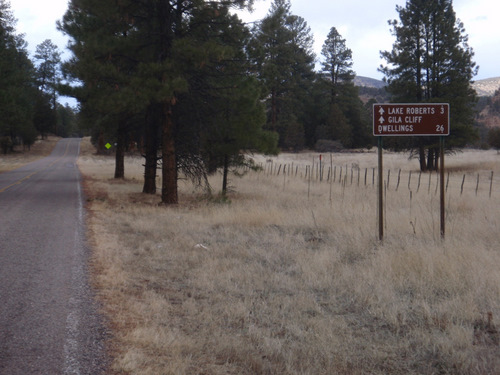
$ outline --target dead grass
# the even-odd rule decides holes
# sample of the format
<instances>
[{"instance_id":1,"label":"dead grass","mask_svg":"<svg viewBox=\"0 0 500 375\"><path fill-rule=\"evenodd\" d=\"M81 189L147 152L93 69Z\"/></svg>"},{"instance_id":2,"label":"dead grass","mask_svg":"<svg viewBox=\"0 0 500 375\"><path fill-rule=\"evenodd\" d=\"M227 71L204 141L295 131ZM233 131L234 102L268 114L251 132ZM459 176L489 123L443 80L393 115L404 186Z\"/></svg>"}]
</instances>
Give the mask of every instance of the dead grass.
<instances>
[{"instance_id":1,"label":"dead grass","mask_svg":"<svg viewBox=\"0 0 500 375\"><path fill-rule=\"evenodd\" d=\"M78 162L86 179L90 240L94 247L93 267L96 284L113 331L113 374L497 374L500 367L500 351L495 323L500 317L499 194L474 194L474 190L450 191L447 198L447 237L443 242L439 235L438 199L432 190L414 190L410 201L408 187L387 190L386 240L381 244L377 240L375 189L371 187L313 182L310 187L305 179L255 173L230 181L237 192L230 194L230 202L207 199L186 183L181 186L181 203L176 207L159 207L159 197L141 195L141 159L129 158L126 165L127 181L112 181L113 159L83 155ZM342 155L342 163L359 163L359 168L370 167L374 155L352 155ZM403 155L386 155L388 165L408 171L414 168ZM490 154L478 154L483 160ZM219 186L219 176L212 184Z\"/></svg>"},{"instance_id":2,"label":"dead grass","mask_svg":"<svg viewBox=\"0 0 500 375\"><path fill-rule=\"evenodd\" d=\"M13 153L5 155L0 153L0 173L12 170L20 167L28 163L49 155L52 151L56 144L60 139L60 137L48 136L47 139L38 139L35 143L29 150L25 149L21 146L16 146Z\"/></svg>"}]
</instances>

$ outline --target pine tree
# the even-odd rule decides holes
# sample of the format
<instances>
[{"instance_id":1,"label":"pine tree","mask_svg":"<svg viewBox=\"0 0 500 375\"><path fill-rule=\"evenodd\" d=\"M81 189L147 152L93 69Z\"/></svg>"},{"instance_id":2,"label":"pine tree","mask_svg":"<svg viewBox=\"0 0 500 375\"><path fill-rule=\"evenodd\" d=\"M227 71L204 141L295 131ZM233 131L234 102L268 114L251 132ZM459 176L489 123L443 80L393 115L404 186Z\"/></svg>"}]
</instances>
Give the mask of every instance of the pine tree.
<instances>
[{"instance_id":1,"label":"pine tree","mask_svg":"<svg viewBox=\"0 0 500 375\"><path fill-rule=\"evenodd\" d=\"M353 63L352 58L352 51L347 47L345 39L340 35L335 27L332 27L323 45L322 52L324 59L322 63L322 77L325 87L328 87L329 108L329 114L325 121L326 136L331 139L338 140L346 147L365 147L370 145L371 141L369 125L369 118L365 108L359 98L358 89L355 87L353 82L355 74L352 68Z\"/></svg>"},{"instance_id":2,"label":"pine tree","mask_svg":"<svg viewBox=\"0 0 500 375\"><path fill-rule=\"evenodd\" d=\"M223 169L222 193L226 195L228 188L228 175L231 168L238 168L249 163L242 152L247 151L272 152L276 150L276 137L272 133L263 131L262 127L265 123L264 109L260 102L260 93L256 79L248 74L249 68L248 58L245 53L245 45L249 37L249 31L236 16L230 14L228 8L214 4L210 4L194 13L191 21L190 32L191 44L206 46L202 66L193 66L187 74L189 88L186 93L180 95L174 112L175 120L179 125L177 135L178 154L184 161L197 149L201 158L196 161L203 163L207 173L215 173L219 167ZM199 164L192 160L190 168L199 168ZM189 172L189 168L184 167L184 173ZM191 177L195 177L196 173L188 173Z\"/></svg>"},{"instance_id":3,"label":"pine tree","mask_svg":"<svg viewBox=\"0 0 500 375\"><path fill-rule=\"evenodd\" d=\"M77 115L76 110L67 104L65 105L58 105L57 110L57 122L58 132L60 136L65 137L75 136L80 132L78 128Z\"/></svg>"},{"instance_id":4,"label":"pine tree","mask_svg":"<svg viewBox=\"0 0 500 375\"><path fill-rule=\"evenodd\" d=\"M35 126L43 138L51 131L60 136L57 127L57 92L61 79L60 67L61 61L61 54L56 46L51 40L47 39L36 47L34 58L36 66L35 69L35 78L39 92L36 97L35 114Z\"/></svg>"},{"instance_id":5,"label":"pine tree","mask_svg":"<svg viewBox=\"0 0 500 375\"><path fill-rule=\"evenodd\" d=\"M291 13L291 4L289 0L275 0L272 4L269 13L256 27L253 31L254 37L249 48L254 62L257 75L264 88L263 93L266 100L269 116L267 128L278 132L280 137L280 145L286 147L293 146L286 143L286 139L296 139L296 135L290 136L297 131L297 126L304 126L295 122L302 122L305 110L304 104L315 76L313 69L315 57L312 51L313 37L310 29L304 19ZM303 143L304 131L301 135ZM292 129L287 128L292 123Z\"/></svg>"},{"instance_id":6,"label":"pine tree","mask_svg":"<svg viewBox=\"0 0 500 375\"><path fill-rule=\"evenodd\" d=\"M265 122L265 116L264 109L260 102L260 93L256 82L250 78L242 77L238 79L231 79L236 85L219 93L216 98L212 98L211 103L215 105L216 111L210 119L204 132L203 147L203 153L208 164L213 167L222 167L223 176L222 187L222 195L226 194L228 190L229 171L233 166L236 170L243 166L252 166L251 160L245 157L244 152L255 151L266 153L277 153L277 137L271 132L261 129Z\"/></svg>"},{"instance_id":7,"label":"pine tree","mask_svg":"<svg viewBox=\"0 0 500 375\"><path fill-rule=\"evenodd\" d=\"M57 119L56 118L56 111L52 108L50 95L39 90L37 90L35 100L34 107L34 111L33 118L36 129L40 134L42 138L46 138L49 132L54 131Z\"/></svg>"},{"instance_id":8,"label":"pine tree","mask_svg":"<svg viewBox=\"0 0 500 375\"><path fill-rule=\"evenodd\" d=\"M60 65L61 61L61 53L56 45L49 39L47 39L36 47L34 58L37 63L36 72L36 77L40 90L50 95L53 109L56 110L57 102L57 88L61 81Z\"/></svg>"},{"instance_id":9,"label":"pine tree","mask_svg":"<svg viewBox=\"0 0 500 375\"><path fill-rule=\"evenodd\" d=\"M142 115L144 120L144 138L146 158L144 192L153 194L156 190L155 179L156 175L158 146L161 146L162 174L162 203L173 204L178 203L177 188L178 171L188 160L178 160L176 136L180 131L175 112L181 95L188 90L188 73L194 66L203 66L207 57L214 53L209 50L213 45L210 40L202 41L192 38L191 29L196 13L212 3L199 0L185 1L158 0L141 2L130 0L123 0L116 2L92 0L73 0L59 27L72 38L70 47L75 57L67 66L67 70L85 84L75 91L87 108L96 108L109 118L120 118ZM249 3L244 0L230 0L220 4L221 7L244 6ZM121 134L126 130L118 128L117 134Z\"/></svg>"},{"instance_id":10,"label":"pine tree","mask_svg":"<svg viewBox=\"0 0 500 375\"><path fill-rule=\"evenodd\" d=\"M133 56L135 50L132 35L135 31L132 19L127 16L131 2L124 1L119 3L107 1L87 0L72 0L63 18L58 24L58 28L70 37L69 49L73 52L73 57L62 66L67 76L81 83L80 85L63 87L62 93L76 97L81 104L81 119L92 126L101 141L105 134L111 143L117 143L116 152L115 178L124 178L123 161L123 135L128 125L120 120L124 118L128 119L143 111L144 103L139 101L140 97L134 98L130 83L138 63ZM105 152L104 142L99 142L98 152Z\"/></svg>"},{"instance_id":11,"label":"pine tree","mask_svg":"<svg viewBox=\"0 0 500 375\"><path fill-rule=\"evenodd\" d=\"M500 150L500 128L490 128L488 132L487 139L489 145L498 151Z\"/></svg>"},{"instance_id":12,"label":"pine tree","mask_svg":"<svg viewBox=\"0 0 500 375\"><path fill-rule=\"evenodd\" d=\"M338 94L339 88L342 84L347 84L352 83L355 75L353 70L351 69L353 64L352 57L352 52L346 45L346 40L340 35L335 27L332 27L322 48L322 53L324 60L322 64L323 68L322 70L326 77L330 80L331 92L331 101L334 103Z\"/></svg>"},{"instance_id":13,"label":"pine tree","mask_svg":"<svg viewBox=\"0 0 500 375\"><path fill-rule=\"evenodd\" d=\"M34 68L32 62L28 59L27 45L22 36L16 34L15 29L16 21L10 9L9 3L4 0L0 0L0 116L0 136L4 140L3 144L10 144L9 148L13 147L14 143L20 138L25 146L29 146L36 141L36 131L33 124L33 110L36 94L36 89L34 83Z\"/></svg>"},{"instance_id":14,"label":"pine tree","mask_svg":"<svg viewBox=\"0 0 500 375\"><path fill-rule=\"evenodd\" d=\"M473 51L468 45L468 39L463 25L456 17L451 0L411 0L406 3L406 7L396 6L401 21L394 20L389 22L393 29L393 33L396 38L392 51L382 51L381 55L388 63L379 70L385 74L393 101L409 103L416 102L446 102L450 104L450 136L447 141L448 147L464 146L468 142L473 141L476 136L472 128L475 94L471 86L471 81L477 71L473 58ZM436 169L438 163L437 140L432 137L420 137L399 141L401 147L418 150L421 170Z\"/></svg>"}]
</instances>

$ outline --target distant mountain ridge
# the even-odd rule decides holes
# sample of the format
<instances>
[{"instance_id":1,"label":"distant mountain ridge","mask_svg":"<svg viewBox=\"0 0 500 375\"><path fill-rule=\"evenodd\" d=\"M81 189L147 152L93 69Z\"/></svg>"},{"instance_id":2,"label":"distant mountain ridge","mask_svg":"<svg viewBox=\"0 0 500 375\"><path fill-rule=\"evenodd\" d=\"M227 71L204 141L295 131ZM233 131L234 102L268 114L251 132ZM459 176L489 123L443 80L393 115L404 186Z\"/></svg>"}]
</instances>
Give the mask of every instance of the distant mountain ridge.
<instances>
[{"instance_id":1,"label":"distant mountain ridge","mask_svg":"<svg viewBox=\"0 0 500 375\"><path fill-rule=\"evenodd\" d=\"M500 77L495 77L474 81L473 86L476 91L478 96L484 97L485 96L493 96L496 91L500 89ZM357 86L364 87L375 88L379 89L384 87L387 84L381 80L360 76L356 76L353 83Z\"/></svg>"},{"instance_id":2,"label":"distant mountain ridge","mask_svg":"<svg viewBox=\"0 0 500 375\"><path fill-rule=\"evenodd\" d=\"M500 90L497 90L495 95L490 97L484 98L478 102L478 112L476 120L480 127L491 128L500 128Z\"/></svg>"},{"instance_id":3,"label":"distant mountain ridge","mask_svg":"<svg viewBox=\"0 0 500 375\"><path fill-rule=\"evenodd\" d=\"M500 89L500 77L493 77L495 78L491 78L479 80L474 82L473 86L476 91L478 96L494 96L495 92Z\"/></svg>"},{"instance_id":4,"label":"distant mountain ridge","mask_svg":"<svg viewBox=\"0 0 500 375\"><path fill-rule=\"evenodd\" d=\"M354 85L356 86L374 88L380 89L386 86L386 84L384 81L367 77L361 76L355 76L354 81Z\"/></svg>"}]
</instances>

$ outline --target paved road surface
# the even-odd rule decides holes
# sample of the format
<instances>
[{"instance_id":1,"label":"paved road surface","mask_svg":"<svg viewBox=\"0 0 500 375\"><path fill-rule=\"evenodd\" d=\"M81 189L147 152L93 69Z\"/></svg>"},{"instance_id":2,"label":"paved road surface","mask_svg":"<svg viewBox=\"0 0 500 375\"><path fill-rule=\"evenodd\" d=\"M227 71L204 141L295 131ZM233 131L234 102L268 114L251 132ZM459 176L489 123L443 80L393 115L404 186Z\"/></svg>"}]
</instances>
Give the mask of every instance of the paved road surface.
<instances>
[{"instance_id":1,"label":"paved road surface","mask_svg":"<svg viewBox=\"0 0 500 375\"><path fill-rule=\"evenodd\" d=\"M85 244L84 215L80 177L76 164L81 139L63 139L58 143L50 156L13 171L0 174L0 375L16 375L101 374L106 363L103 345L105 334L88 282L87 263L89 251Z\"/></svg>"}]
</instances>

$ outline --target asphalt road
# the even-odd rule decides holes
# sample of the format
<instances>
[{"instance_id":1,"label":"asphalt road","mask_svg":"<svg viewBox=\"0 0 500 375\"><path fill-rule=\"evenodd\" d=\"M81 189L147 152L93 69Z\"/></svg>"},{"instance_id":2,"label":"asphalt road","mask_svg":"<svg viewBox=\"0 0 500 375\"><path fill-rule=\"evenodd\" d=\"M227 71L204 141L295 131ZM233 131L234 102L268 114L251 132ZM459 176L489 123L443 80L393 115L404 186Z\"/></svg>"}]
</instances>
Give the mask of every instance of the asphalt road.
<instances>
[{"instance_id":1,"label":"asphalt road","mask_svg":"<svg viewBox=\"0 0 500 375\"><path fill-rule=\"evenodd\" d=\"M79 152L80 139L63 139L58 143L50 156L10 172L0 174L0 375L61 374L103 374L106 362L104 343L106 333L89 285L88 265L89 251L85 241L85 213L79 173L76 163Z\"/></svg>"}]
</instances>

